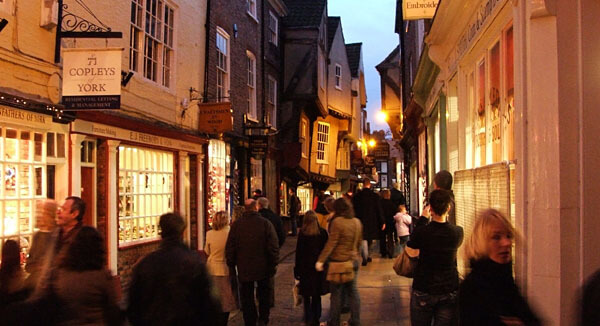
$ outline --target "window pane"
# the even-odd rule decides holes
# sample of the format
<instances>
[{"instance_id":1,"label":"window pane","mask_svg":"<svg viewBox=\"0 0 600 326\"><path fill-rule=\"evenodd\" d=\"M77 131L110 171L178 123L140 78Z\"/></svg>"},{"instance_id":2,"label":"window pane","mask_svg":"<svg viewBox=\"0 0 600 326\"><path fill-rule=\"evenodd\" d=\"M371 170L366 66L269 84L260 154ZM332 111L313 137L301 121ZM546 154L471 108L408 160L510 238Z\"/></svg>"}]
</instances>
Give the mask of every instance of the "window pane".
<instances>
[{"instance_id":1,"label":"window pane","mask_svg":"<svg viewBox=\"0 0 600 326\"><path fill-rule=\"evenodd\" d=\"M5 149L5 159L10 161L14 161L17 160L17 146L18 142L16 138L17 138L17 130L11 129L6 129Z\"/></svg>"},{"instance_id":2,"label":"window pane","mask_svg":"<svg viewBox=\"0 0 600 326\"><path fill-rule=\"evenodd\" d=\"M47 134L47 156L50 157L54 157L56 156L55 151L55 134L51 132L50 132L48 133Z\"/></svg>"},{"instance_id":3,"label":"window pane","mask_svg":"<svg viewBox=\"0 0 600 326\"><path fill-rule=\"evenodd\" d=\"M62 158L66 157L65 156L65 135L61 133L57 133L57 157Z\"/></svg>"},{"instance_id":4,"label":"window pane","mask_svg":"<svg viewBox=\"0 0 600 326\"><path fill-rule=\"evenodd\" d=\"M40 161L42 160L43 140L43 134L38 133L34 133L34 160L36 161Z\"/></svg>"}]
</instances>

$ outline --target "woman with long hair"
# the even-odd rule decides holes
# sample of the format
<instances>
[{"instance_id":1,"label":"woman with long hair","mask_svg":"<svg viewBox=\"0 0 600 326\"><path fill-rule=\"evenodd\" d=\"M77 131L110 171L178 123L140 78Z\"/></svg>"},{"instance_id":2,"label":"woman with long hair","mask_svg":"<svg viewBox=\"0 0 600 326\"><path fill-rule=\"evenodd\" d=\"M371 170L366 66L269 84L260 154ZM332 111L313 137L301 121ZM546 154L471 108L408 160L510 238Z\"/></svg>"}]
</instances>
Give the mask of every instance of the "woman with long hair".
<instances>
[{"instance_id":1,"label":"woman with long hair","mask_svg":"<svg viewBox=\"0 0 600 326\"><path fill-rule=\"evenodd\" d=\"M61 304L58 319L58 325L118 325L122 322L120 310L117 301L117 291L115 283L110 271L105 267L106 259L106 253L103 239L100 233L93 227L84 226L76 235L69 249L65 260L57 271L53 286L57 299Z\"/></svg>"},{"instance_id":2,"label":"woman with long hair","mask_svg":"<svg viewBox=\"0 0 600 326\"><path fill-rule=\"evenodd\" d=\"M470 264L471 271L461 284L459 302L460 314L460 325L541 325L540 321L521 294L514 280L512 273L512 245L516 235L516 231L506 217L496 209L488 209L481 213L475 223L470 237L464 247L464 253Z\"/></svg>"},{"instance_id":3,"label":"woman with long hair","mask_svg":"<svg viewBox=\"0 0 600 326\"><path fill-rule=\"evenodd\" d=\"M324 272L320 271L316 271L314 267L318 257L328 239L327 232L319 226L317 214L314 211L310 210L305 213L302 226L298 235L295 260L294 275L299 282L299 294L302 295L304 304L304 320L307 325L319 325L319 321L321 314L321 296L327 292Z\"/></svg>"},{"instance_id":4,"label":"woman with long hair","mask_svg":"<svg viewBox=\"0 0 600 326\"><path fill-rule=\"evenodd\" d=\"M20 260L20 247L17 241L13 240L6 240L2 247L2 260L0 266L0 308L5 306L11 303L23 300L27 296L27 292L24 287L25 274L21 267Z\"/></svg>"},{"instance_id":5,"label":"woman with long hair","mask_svg":"<svg viewBox=\"0 0 600 326\"><path fill-rule=\"evenodd\" d=\"M217 325L227 325L230 312L236 310L238 307L237 295L232 291L232 284L230 276L235 276L234 273L230 273L229 268L226 263L225 248L230 229L229 216L226 211L219 211L214 216L212 224L212 230L207 232L205 250L208 256L207 265L208 272L212 277L214 284L218 290L220 295L221 307L222 313L218 316Z\"/></svg>"},{"instance_id":6,"label":"woman with long hair","mask_svg":"<svg viewBox=\"0 0 600 326\"><path fill-rule=\"evenodd\" d=\"M38 285L43 269L49 256L55 245L56 235L53 236L52 232L56 227L56 218L58 206L56 201L50 199L36 200L36 208L35 212L36 226L39 230L34 233L30 250L26 262L25 269L29 274L26 282L26 286L33 289Z\"/></svg>"},{"instance_id":7,"label":"woman with long hair","mask_svg":"<svg viewBox=\"0 0 600 326\"><path fill-rule=\"evenodd\" d=\"M338 198L334 203L335 216L331 222L329 238L314 267L320 272L324 267L324 263L329 262L329 273L333 272L332 265L337 265L342 266L344 276L348 274L353 276L349 281L344 281L340 277L340 283L331 281L329 285L331 294L331 300L330 321L328 325L336 326L340 325L340 317L342 306L342 302L349 302L351 315L349 325L360 325L360 300L357 288L357 281L359 258L359 253L362 237L362 226L361 221L354 217L354 211L350 202L344 198ZM350 265L352 273L348 273L345 266ZM342 296L348 296L343 299Z\"/></svg>"}]
</instances>

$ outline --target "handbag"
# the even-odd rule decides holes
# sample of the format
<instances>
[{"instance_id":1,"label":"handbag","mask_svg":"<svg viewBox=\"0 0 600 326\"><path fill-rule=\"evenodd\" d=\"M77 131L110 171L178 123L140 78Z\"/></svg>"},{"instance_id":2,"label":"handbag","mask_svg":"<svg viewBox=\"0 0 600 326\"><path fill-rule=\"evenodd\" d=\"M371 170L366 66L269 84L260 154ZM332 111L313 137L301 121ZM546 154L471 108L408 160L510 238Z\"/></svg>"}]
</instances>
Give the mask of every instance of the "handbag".
<instances>
[{"instance_id":1,"label":"handbag","mask_svg":"<svg viewBox=\"0 0 600 326\"><path fill-rule=\"evenodd\" d=\"M353 280L355 275L354 269L354 265L352 260L342 262L338 262L330 261L327 272L327 276L326 278L329 282L337 284L345 283L349 282Z\"/></svg>"},{"instance_id":2,"label":"handbag","mask_svg":"<svg viewBox=\"0 0 600 326\"><path fill-rule=\"evenodd\" d=\"M407 246L404 249L401 255L396 258L393 265L393 268L397 275L404 276L409 278L413 278L418 262L419 254L419 250L411 248Z\"/></svg>"}]
</instances>

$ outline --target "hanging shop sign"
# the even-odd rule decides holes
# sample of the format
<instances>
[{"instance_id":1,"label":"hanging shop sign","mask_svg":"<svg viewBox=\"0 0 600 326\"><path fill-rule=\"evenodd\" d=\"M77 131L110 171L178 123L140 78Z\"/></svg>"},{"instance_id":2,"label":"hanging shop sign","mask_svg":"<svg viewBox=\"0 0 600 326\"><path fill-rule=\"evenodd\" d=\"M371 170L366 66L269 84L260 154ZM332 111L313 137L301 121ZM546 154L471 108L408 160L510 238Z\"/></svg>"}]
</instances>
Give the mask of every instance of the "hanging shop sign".
<instances>
[{"instance_id":1,"label":"hanging shop sign","mask_svg":"<svg viewBox=\"0 0 600 326\"><path fill-rule=\"evenodd\" d=\"M202 103L198 104L199 110L199 121L198 125L199 131L209 133L221 133L233 130L233 120L230 102L221 102L217 103Z\"/></svg>"},{"instance_id":2,"label":"hanging shop sign","mask_svg":"<svg viewBox=\"0 0 600 326\"><path fill-rule=\"evenodd\" d=\"M402 9L403 13L403 19L407 20L430 19L434 17L439 1L440 0L403 0L403 5Z\"/></svg>"},{"instance_id":3,"label":"hanging shop sign","mask_svg":"<svg viewBox=\"0 0 600 326\"><path fill-rule=\"evenodd\" d=\"M116 109L120 108L121 80L121 68L122 48L90 49L63 49L63 103L67 110L85 110Z\"/></svg>"},{"instance_id":4,"label":"hanging shop sign","mask_svg":"<svg viewBox=\"0 0 600 326\"><path fill-rule=\"evenodd\" d=\"M390 155L389 143L385 142L378 142L374 148L371 152L373 156L377 159L388 159Z\"/></svg>"},{"instance_id":5,"label":"hanging shop sign","mask_svg":"<svg viewBox=\"0 0 600 326\"><path fill-rule=\"evenodd\" d=\"M366 156L365 157L364 163L366 167L370 168L375 166L375 156L371 154L370 154Z\"/></svg>"},{"instance_id":6,"label":"hanging shop sign","mask_svg":"<svg viewBox=\"0 0 600 326\"><path fill-rule=\"evenodd\" d=\"M249 144L250 148L251 155L256 158L259 159L265 156L267 152L268 148L268 136L258 135L254 136L252 136L251 135Z\"/></svg>"}]
</instances>

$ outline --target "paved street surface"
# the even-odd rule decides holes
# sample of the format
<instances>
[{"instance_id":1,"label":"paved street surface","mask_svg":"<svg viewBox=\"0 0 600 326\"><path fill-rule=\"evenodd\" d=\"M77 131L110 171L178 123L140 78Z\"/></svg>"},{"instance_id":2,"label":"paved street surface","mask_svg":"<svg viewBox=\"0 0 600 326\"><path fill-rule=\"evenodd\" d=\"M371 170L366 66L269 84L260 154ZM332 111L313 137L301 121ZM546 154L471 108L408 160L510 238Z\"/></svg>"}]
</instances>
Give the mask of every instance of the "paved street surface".
<instances>
[{"instance_id":1,"label":"paved street surface","mask_svg":"<svg viewBox=\"0 0 600 326\"><path fill-rule=\"evenodd\" d=\"M409 316L410 285L412 281L406 278L397 276L392 269L392 259L381 259L374 245L372 253L373 261L366 266L359 269L358 284L361 301L361 325L378 325L387 326L410 325ZM271 311L270 325L304 325L302 321L303 310L302 306L293 307L292 290L294 283L293 272L296 237L288 237L280 253L281 260L275 278L275 306ZM330 294L322 297L323 312L321 322L327 321L329 317L329 310ZM243 319L241 311L232 314L228 325L243 326ZM349 314L343 314L342 320L349 320Z\"/></svg>"}]
</instances>

